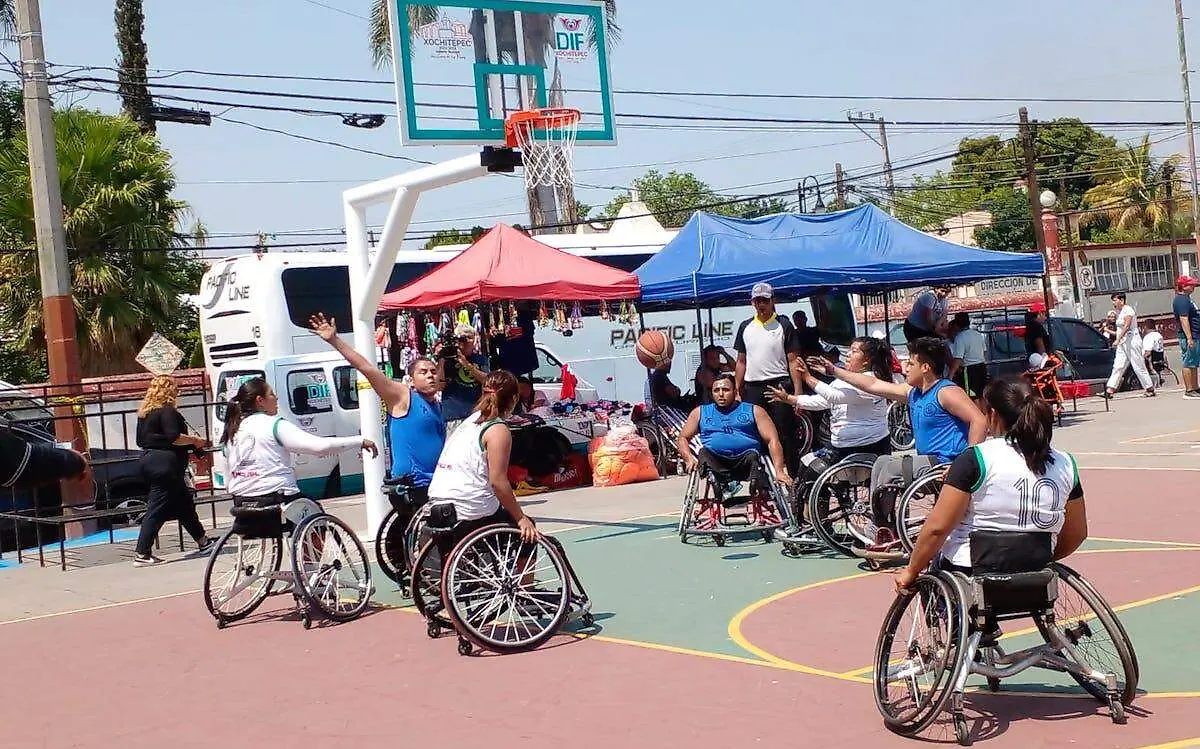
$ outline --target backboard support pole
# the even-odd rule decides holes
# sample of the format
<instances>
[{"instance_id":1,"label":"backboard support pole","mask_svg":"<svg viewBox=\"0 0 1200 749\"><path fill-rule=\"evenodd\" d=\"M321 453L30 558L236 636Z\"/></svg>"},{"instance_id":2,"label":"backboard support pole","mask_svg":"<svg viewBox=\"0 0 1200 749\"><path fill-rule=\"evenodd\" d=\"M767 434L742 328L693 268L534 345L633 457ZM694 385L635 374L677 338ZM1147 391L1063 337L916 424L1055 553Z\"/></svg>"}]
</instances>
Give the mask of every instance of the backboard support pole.
<instances>
[{"instance_id":1,"label":"backboard support pole","mask_svg":"<svg viewBox=\"0 0 1200 749\"><path fill-rule=\"evenodd\" d=\"M353 322L353 344L356 351L372 362L376 361L375 318L379 304L418 200L423 192L486 176L490 171L482 162L481 154L475 153L346 190L343 194L343 201ZM367 513L367 533L373 538L390 506L381 490L385 472L383 452L377 457L363 456L364 490ZM363 437L382 447L384 443L380 398L374 390L366 389L359 392L360 429ZM366 210L381 203L390 203L383 233L372 257L367 231Z\"/></svg>"}]
</instances>

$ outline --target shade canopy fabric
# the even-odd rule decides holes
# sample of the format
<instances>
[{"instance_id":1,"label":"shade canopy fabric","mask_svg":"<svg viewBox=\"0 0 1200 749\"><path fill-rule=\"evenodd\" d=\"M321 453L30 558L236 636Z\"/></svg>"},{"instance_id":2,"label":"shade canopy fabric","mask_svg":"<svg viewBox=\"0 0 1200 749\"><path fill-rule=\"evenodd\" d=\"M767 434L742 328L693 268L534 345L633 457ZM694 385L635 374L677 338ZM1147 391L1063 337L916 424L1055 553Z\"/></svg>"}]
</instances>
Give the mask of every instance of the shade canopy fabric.
<instances>
[{"instance_id":1,"label":"shade canopy fabric","mask_svg":"<svg viewBox=\"0 0 1200 749\"><path fill-rule=\"evenodd\" d=\"M380 311L444 308L473 303L488 303L515 300L582 302L607 300L636 299L639 294L638 280L633 274L547 246L502 222L490 230L467 249L406 286L386 294L381 298Z\"/></svg>"},{"instance_id":2,"label":"shade canopy fabric","mask_svg":"<svg viewBox=\"0 0 1200 749\"><path fill-rule=\"evenodd\" d=\"M754 283L771 283L777 296L794 299L822 292L878 293L886 290L944 283L957 285L989 278L1042 276L1045 264L1040 254L991 251L960 245L933 237L901 222L869 203L841 212L815 215L779 214L747 221L697 212L671 242L634 272L640 279L643 305L687 302L714 305L747 302Z\"/></svg>"}]
</instances>

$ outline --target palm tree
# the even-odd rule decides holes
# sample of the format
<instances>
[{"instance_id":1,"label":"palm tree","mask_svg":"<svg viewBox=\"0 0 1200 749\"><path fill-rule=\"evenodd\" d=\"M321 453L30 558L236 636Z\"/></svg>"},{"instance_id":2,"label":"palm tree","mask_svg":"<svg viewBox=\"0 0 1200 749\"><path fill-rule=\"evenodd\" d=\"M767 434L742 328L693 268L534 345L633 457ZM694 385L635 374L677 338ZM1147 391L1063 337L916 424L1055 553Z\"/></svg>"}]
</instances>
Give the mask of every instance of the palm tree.
<instances>
[{"instance_id":1,"label":"palm tree","mask_svg":"<svg viewBox=\"0 0 1200 749\"><path fill-rule=\"evenodd\" d=\"M1168 225L1167 189L1165 175L1171 180L1173 209L1177 216L1190 212L1190 200L1177 169L1180 159L1178 155L1173 155L1160 164L1152 157L1149 136L1145 135L1140 145L1125 147L1116 163L1118 175L1110 181L1093 186L1083 196L1082 207L1088 210L1080 216L1080 226L1087 226L1106 221L1112 230L1149 237L1165 231Z\"/></svg>"},{"instance_id":2,"label":"palm tree","mask_svg":"<svg viewBox=\"0 0 1200 749\"><path fill-rule=\"evenodd\" d=\"M72 287L84 373L89 376L134 371L133 357L154 331L175 338L184 310L180 295L194 293L203 265L185 248L191 238L178 232L181 222L190 215L186 204L172 197L175 181L169 154L160 147L156 138L140 131L129 119L81 109L55 111L54 119ZM0 278L0 330L12 336L21 348L32 353L45 346L26 140L14 137L0 148L0 242Z\"/></svg>"},{"instance_id":3,"label":"palm tree","mask_svg":"<svg viewBox=\"0 0 1200 749\"><path fill-rule=\"evenodd\" d=\"M14 0L0 0L0 41L5 42L11 42L15 40L16 34L16 20Z\"/></svg>"}]
</instances>

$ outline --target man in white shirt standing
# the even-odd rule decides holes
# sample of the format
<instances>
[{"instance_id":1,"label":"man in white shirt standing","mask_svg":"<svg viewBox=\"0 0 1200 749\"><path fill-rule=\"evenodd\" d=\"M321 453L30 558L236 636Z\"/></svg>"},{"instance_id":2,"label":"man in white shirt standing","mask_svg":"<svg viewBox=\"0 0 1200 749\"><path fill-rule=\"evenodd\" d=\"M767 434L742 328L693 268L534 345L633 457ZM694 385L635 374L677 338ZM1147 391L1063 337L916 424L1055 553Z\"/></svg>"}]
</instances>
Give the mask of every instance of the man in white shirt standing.
<instances>
[{"instance_id":1,"label":"man in white shirt standing","mask_svg":"<svg viewBox=\"0 0 1200 749\"><path fill-rule=\"evenodd\" d=\"M1152 397L1156 394L1149 374L1146 369L1143 355L1141 338L1134 309L1126 303L1126 294L1118 292L1111 295L1114 308L1117 312L1117 337L1114 345L1115 355L1113 369L1106 386L1105 397L1111 398L1121 383L1127 368L1131 366L1147 397Z\"/></svg>"},{"instance_id":2,"label":"man in white shirt standing","mask_svg":"<svg viewBox=\"0 0 1200 749\"><path fill-rule=\"evenodd\" d=\"M956 384L963 388L972 398L978 400L981 396L989 380L986 356L987 340L981 332L970 327L970 319L966 312L958 312L949 324L950 344L952 359L950 366L949 378Z\"/></svg>"},{"instance_id":3,"label":"man in white shirt standing","mask_svg":"<svg viewBox=\"0 0 1200 749\"><path fill-rule=\"evenodd\" d=\"M735 375L738 398L747 403L762 406L769 414L781 441L789 474L795 477L799 457L795 443L796 430L794 410L789 403L768 401L767 394L769 387L781 387L793 394L801 392L800 373L791 366L799 357L799 343L794 326L787 316L777 316L775 307L773 289L769 283L757 283L752 287L751 298L755 316L741 323L735 335L734 346L737 353Z\"/></svg>"}]
</instances>

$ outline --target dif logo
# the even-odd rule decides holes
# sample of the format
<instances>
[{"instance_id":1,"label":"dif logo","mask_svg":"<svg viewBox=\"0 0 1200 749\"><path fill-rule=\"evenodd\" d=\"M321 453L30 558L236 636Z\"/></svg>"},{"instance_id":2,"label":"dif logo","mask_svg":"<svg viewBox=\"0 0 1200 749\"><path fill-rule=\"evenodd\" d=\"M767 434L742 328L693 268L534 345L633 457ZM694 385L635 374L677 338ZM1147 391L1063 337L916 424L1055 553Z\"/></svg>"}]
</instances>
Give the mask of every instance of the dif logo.
<instances>
[{"instance_id":1,"label":"dif logo","mask_svg":"<svg viewBox=\"0 0 1200 749\"><path fill-rule=\"evenodd\" d=\"M581 58L587 55L587 45L586 34L581 29L584 19L580 17L558 17L558 21L562 28L554 33L554 44L555 54L560 57L571 58Z\"/></svg>"}]
</instances>

